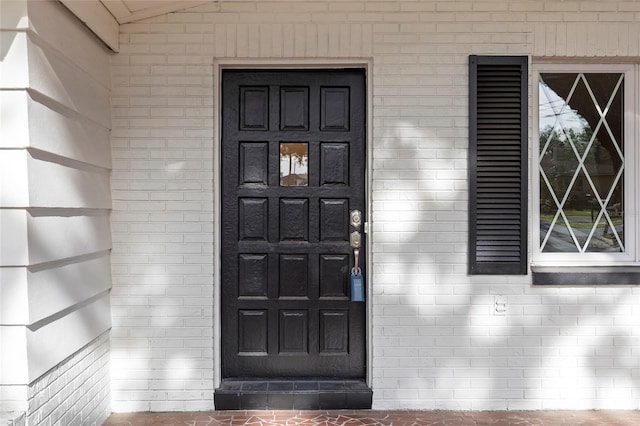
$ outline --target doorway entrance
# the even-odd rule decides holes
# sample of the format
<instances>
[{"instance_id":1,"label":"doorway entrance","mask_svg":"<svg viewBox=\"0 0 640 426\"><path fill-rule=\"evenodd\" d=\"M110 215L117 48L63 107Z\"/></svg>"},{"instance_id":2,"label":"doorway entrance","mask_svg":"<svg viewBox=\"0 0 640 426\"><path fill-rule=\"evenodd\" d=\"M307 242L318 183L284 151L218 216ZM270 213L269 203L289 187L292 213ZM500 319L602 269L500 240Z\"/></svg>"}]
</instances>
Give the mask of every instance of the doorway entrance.
<instances>
[{"instance_id":1,"label":"doorway entrance","mask_svg":"<svg viewBox=\"0 0 640 426\"><path fill-rule=\"evenodd\" d=\"M221 283L222 385L246 386L248 380L256 387L278 383L287 390L301 383L318 387L330 383L346 386L364 382L366 371L366 316L364 303L352 301L350 279L356 260L362 274L366 277L366 262L364 250L356 257L350 243L350 233L359 233L364 240L360 223L353 220L356 213L365 218L366 114L365 72L358 69L335 70L222 70L221 200ZM220 388L216 393L216 407L219 399Z\"/></svg>"}]
</instances>

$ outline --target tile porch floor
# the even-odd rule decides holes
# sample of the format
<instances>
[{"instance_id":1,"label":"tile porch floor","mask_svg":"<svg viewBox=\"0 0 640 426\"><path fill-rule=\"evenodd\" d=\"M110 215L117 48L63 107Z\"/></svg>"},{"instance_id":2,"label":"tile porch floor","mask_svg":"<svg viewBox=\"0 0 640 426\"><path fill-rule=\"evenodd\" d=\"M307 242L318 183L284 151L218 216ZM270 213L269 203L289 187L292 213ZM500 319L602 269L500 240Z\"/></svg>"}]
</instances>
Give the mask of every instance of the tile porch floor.
<instances>
[{"instance_id":1,"label":"tile porch floor","mask_svg":"<svg viewBox=\"0 0 640 426\"><path fill-rule=\"evenodd\" d=\"M524 426L533 425L554 426L558 425L579 426L625 426L640 425L640 411L488 411L482 412L460 411L388 411L366 410L308 411L286 411L225 411L174 413L113 413L102 426L149 426L153 425L174 426L207 426L230 425L236 426L245 425L250 426L273 425L303 425L307 426L324 425L352 426L363 425L428 426L461 425L465 426L488 425L500 426L513 425Z\"/></svg>"}]
</instances>

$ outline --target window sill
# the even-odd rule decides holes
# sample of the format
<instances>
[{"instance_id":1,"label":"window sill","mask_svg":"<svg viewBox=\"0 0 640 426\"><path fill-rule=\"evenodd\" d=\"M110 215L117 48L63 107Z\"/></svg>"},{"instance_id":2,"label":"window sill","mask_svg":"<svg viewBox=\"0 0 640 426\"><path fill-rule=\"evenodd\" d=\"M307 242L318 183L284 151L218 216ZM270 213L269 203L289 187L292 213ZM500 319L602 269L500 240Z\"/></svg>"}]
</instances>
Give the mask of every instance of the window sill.
<instances>
[{"instance_id":1,"label":"window sill","mask_svg":"<svg viewBox=\"0 0 640 426\"><path fill-rule=\"evenodd\" d=\"M600 266L596 267L582 266L531 266L533 285L566 285L570 286L607 285L640 285L640 266Z\"/></svg>"}]
</instances>

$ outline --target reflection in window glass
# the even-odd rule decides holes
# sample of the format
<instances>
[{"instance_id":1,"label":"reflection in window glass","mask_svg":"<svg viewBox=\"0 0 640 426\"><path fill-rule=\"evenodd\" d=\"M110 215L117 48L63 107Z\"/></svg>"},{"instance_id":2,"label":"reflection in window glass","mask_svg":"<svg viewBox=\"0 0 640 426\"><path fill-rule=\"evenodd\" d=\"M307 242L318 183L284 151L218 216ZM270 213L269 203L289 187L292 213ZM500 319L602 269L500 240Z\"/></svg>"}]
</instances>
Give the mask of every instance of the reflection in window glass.
<instances>
[{"instance_id":1,"label":"reflection in window glass","mask_svg":"<svg viewBox=\"0 0 640 426\"><path fill-rule=\"evenodd\" d=\"M624 101L623 97L624 75L619 73L544 73L540 75L539 88L540 206L540 252L624 252L624 199L623 195L624 167Z\"/></svg>"},{"instance_id":2,"label":"reflection in window glass","mask_svg":"<svg viewBox=\"0 0 640 426\"><path fill-rule=\"evenodd\" d=\"M308 143L280 143L280 186L308 186Z\"/></svg>"}]
</instances>

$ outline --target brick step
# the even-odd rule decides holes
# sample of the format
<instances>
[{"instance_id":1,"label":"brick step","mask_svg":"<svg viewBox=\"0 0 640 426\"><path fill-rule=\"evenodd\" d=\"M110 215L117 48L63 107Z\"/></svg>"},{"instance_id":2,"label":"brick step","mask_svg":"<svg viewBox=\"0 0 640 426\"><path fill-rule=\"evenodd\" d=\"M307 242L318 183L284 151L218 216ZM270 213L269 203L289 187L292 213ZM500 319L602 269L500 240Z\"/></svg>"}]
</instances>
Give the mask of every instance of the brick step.
<instances>
[{"instance_id":1,"label":"brick step","mask_svg":"<svg viewBox=\"0 0 640 426\"><path fill-rule=\"evenodd\" d=\"M222 382L219 388L214 391L215 410L242 410L289 409L306 410L329 409L370 409L372 401L372 390L362 380L342 380L312 379L227 379Z\"/></svg>"}]
</instances>

